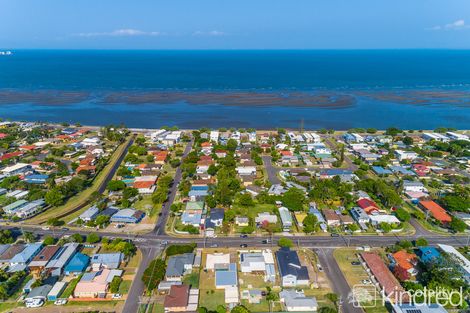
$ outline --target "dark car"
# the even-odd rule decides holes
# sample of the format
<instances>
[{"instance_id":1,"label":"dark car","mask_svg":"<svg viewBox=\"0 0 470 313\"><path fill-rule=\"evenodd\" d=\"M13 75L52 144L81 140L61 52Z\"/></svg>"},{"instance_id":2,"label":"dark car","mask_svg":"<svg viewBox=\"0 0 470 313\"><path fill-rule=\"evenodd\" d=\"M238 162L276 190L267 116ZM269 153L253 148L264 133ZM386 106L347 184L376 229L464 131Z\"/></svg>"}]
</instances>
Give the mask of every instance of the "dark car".
<instances>
[{"instance_id":1,"label":"dark car","mask_svg":"<svg viewBox=\"0 0 470 313\"><path fill-rule=\"evenodd\" d=\"M242 238L246 238L249 236L245 234L243 234L239 236Z\"/></svg>"},{"instance_id":2,"label":"dark car","mask_svg":"<svg viewBox=\"0 0 470 313\"><path fill-rule=\"evenodd\" d=\"M357 266L362 264L358 261L353 261L352 260L351 265Z\"/></svg>"},{"instance_id":3,"label":"dark car","mask_svg":"<svg viewBox=\"0 0 470 313\"><path fill-rule=\"evenodd\" d=\"M339 237L339 234L335 233L333 233L332 232L331 237Z\"/></svg>"},{"instance_id":4,"label":"dark car","mask_svg":"<svg viewBox=\"0 0 470 313\"><path fill-rule=\"evenodd\" d=\"M269 244L270 242L270 240L266 239L267 240L263 240L262 243L263 244Z\"/></svg>"},{"instance_id":5,"label":"dark car","mask_svg":"<svg viewBox=\"0 0 470 313\"><path fill-rule=\"evenodd\" d=\"M242 248L245 248L249 246L246 244L240 244L241 249Z\"/></svg>"}]
</instances>

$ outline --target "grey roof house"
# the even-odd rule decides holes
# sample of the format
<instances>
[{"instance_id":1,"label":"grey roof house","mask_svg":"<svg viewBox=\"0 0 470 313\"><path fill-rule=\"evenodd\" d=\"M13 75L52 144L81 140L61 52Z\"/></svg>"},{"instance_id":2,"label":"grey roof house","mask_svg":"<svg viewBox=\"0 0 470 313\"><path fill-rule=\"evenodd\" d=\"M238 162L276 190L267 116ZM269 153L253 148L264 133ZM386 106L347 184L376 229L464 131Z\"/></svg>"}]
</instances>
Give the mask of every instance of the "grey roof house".
<instances>
[{"instance_id":1,"label":"grey roof house","mask_svg":"<svg viewBox=\"0 0 470 313\"><path fill-rule=\"evenodd\" d=\"M104 253L102 254L97 254L93 255L91 259L91 263L93 270L93 271L97 271L103 268L112 269L117 269L122 261L123 259L123 254L121 253Z\"/></svg>"},{"instance_id":2,"label":"grey roof house","mask_svg":"<svg viewBox=\"0 0 470 313\"><path fill-rule=\"evenodd\" d=\"M309 277L307 267L301 265L297 252L289 249L285 246L276 252L276 257L280 275L282 280L282 287L293 287L301 285L309 285Z\"/></svg>"},{"instance_id":3,"label":"grey roof house","mask_svg":"<svg viewBox=\"0 0 470 313\"><path fill-rule=\"evenodd\" d=\"M185 254L175 255L170 257L168 261L167 269L166 270L165 277L167 281L181 281L183 276L187 273L192 271L192 268L195 257L194 253L183 253Z\"/></svg>"}]
</instances>

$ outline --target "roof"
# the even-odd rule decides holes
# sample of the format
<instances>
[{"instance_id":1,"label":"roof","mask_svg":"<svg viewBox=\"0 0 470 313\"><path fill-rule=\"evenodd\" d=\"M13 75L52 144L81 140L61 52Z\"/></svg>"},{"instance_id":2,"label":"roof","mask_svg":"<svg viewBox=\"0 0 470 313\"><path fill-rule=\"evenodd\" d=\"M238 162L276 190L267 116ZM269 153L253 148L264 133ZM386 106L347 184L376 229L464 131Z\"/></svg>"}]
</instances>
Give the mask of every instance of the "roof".
<instances>
[{"instance_id":1,"label":"roof","mask_svg":"<svg viewBox=\"0 0 470 313\"><path fill-rule=\"evenodd\" d=\"M408 253L408 252L404 250L400 250L392 255L397 264L397 265L406 270L410 270L414 268L414 263L416 262L417 256L413 253Z\"/></svg>"},{"instance_id":2,"label":"roof","mask_svg":"<svg viewBox=\"0 0 470 313\"><path fill-rule=\"evenodd\" d=\"M46 284L32 289L28 295L27 295L26 299L39 298L46 298L48 294L52 288L52 285Z\"/></svg>"},{"instance_id":3,"label":"roof","mask_svg":"<svg viewBox=\"0 0 470 313\"><path fill-rule=\"evenodd\" d=\"M93 255L91 259L91 263L96 264L119 264L121 261L123 257L122 253L104 253L100 254L97 254Z\"/></svg>"},{"instance_id":4,"label":"roof","mask_svg":"<svg viewBox=\"0 0 470 313\"><path fill-rule=\"evenodd\" d=\"M447 313L448 311L440 305L438 304L403 304L399 305L393 305L393 312L400 313Z\"/></svg>"},{"instance_id":5,"label":"roof","mask_svg":"<svg viewBox=\"0 0 470 313\"><path fill-rule=\"evenodd\" d=\"M135 181L133 185L134 188L141 189L151 188L154 184L154 182L152 181Z\"/></svg>"},{"instance_id":6,"label":"roof","mask_svg":"<svg viewBox=\"0 0 470 313\"><path fill-rule=\"evenodd\" d=\"M365 210L367 214L369 214L373 211L379 211L378 206L375 202L371 200L366 198L363 198L357 201L358 206Z\"/></svg>"},{"instance_id":7,"label":"roof","mask_svg":"<svg viewBox=\"0 0 470 313\"><path fill-rule=\"evenodd\" d=\"M34 257L32 261L29 265L30 267L39 266L45 266L49 261L57 252L60 248L61 247L57 245L53 245L51 246L46 246Z\"/></svg>"},{"instance_id":8,"label":"roof","mask_svg":"<svg viewBox=\"0 0 470 313\"><path fill-rule=\"evenodd\" d=\"M165 298L164 302L164 306L165 308L170 307L185 307L188 305L189 293L189 286L185 285L173 285L170 287L170 291L169 293Z\"/></svg>"},{"instance_id":9,"label":"roof","mask_svg":"<svg viewBox=\"0 0 470 313\"><path fill-rule=\"evenodd\" d=\"M52 259L46 266L46 268L57 268L62 269L72 257L76 252L80 244L76 243L68 243L61 247L61 248Z\"/></svg>"},{"instance_id":10,"label":"roof","mask_svg":"<svg viewBox=\"0 0 470 313\"><path fill-rule=\"evenodd\" d=\"M424 200L419 202L420 206L425 209L431 212L431 213L435 219L441 222L446 223L451 222L452 217L448 214L447 214L446 210L439 205L435 202L431 200Z\"/></svg>"},{"instance_id":11,"label":"roof","mask_svg":"<svg viewBox=\"0 0 470 313\"><path fill-rule=\"evenodd\" d=\"M217 270L215 276L215 282L216 286L236 286L238 282L237 273L237 269L236 264L232 263L229 264L229 269L227 270Z\"/></svg>"},{"instance_id":12,"label":"roof","mask_svg":"<svg viewBox=\"0 0 470 313\"><path fill-rule=\"evenodd\" d=\"M305 280L309 278L308 271L306 267L301 265L297 252L289 249L290 248L283 247L275 253L281 277L289 275L293 275L298 279Z\"/></svg>"},{"instance_id":13,"label":"roof","mask_svg":"<svg viewBox=\"0 0 470 313\"><path fill-rule=\"evenodd\" d=\"M314 308L318 307L318 304L315 297L306 297L303 291L300 292L292 289L288 290L287 289L280 292L279 295L287 307L308 308Z\"/></svg>"},{"instance_id":14,"label":"roof","mask_svg":"<svg viewBox=\"0 0 470 313\"><path fill-rule=\"evenodd\" d=\"M16 255L25 249L25 245L19 244L14 244L16 245L12 245L7 249L0 255L0 260L4 260L8 261Z\"/></svg>"},{"instance_id":15,"label":"roof","mask_svg":"<svg viewBox=\"0 0 470 313\"><path fill-rule=\"evenodd\" d=\"M184 273L185 269L185 265L192 265L194 261L194 257L195 257L194 253L185 253L183 254L171 256L169 259L166 271L166 276L174 277L175 276L182 276Z\"/></svg>"},{"instance_id":16,"label":"roof","mask_svg":"<svg viewBox=\"0 0 470 313\"><path fill-rule=\"evenodd\" d=\"M42 243L34 243L26 245L26 246L24 250L14 256L10 261L10 263L26 263L31 260L32 257L41 249L42 245Z\"/></svg>"},{"instance_id":17,"label":"roof","mask_svg":"<svg viewBox=\"0 0 470 313\"><path fill-rule=\"evenodd\" d=\"M446 253L452 256L459 264L462 268L467 274L468 275L470 275L470 260L469 260L464 256L456 249L453 246L441 244L438 244L439 248L443 250Z\"/></svg>"},{"instance_id":18,"label":"roof","mask_svg":"<svg viewBox=\"0 0 470 313\"><path fill-rule=\"evenodd\" d=\"M435 248L433 247L427 246L425 247L419 247L417 251L417 254L424 263L426 263L439 259L441 256L440 252Z\"/></svg>"},{"instance_id":19,"label":"roof","mask_svg":"<svg viewBox=\"0 0 470 313\"><path fill-rule=\"evenodd\" d=\"M404 289L390 271L378 254L371 252L364 252L360 254L364 260L374 276L379 283L382 287L387 295L391 295L403 293ZM406 295L405 293L403 299Z\"/></svg>"},{"instance_id":20,"label":"roof","mask_svg":"<svg viewBox=\"0 0 470 313\"><path fill-rule=\"evenodd\" d=\"M80 253L76 253L65 267L65 271L74 271L81 270L87 267L90 261L90 257L84 254Z\"/></svg>"}]
</instances>

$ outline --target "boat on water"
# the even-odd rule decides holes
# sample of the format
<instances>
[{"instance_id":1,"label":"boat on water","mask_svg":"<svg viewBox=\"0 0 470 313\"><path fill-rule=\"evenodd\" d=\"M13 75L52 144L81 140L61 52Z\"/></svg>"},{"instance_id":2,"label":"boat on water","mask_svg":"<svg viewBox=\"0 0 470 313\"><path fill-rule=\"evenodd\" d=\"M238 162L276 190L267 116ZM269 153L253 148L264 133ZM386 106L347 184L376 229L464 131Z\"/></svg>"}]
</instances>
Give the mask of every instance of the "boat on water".
<instances>
[{"instance_id":1,"label":"boat on water","mask_svg":"<svg viewBox=\"0 0 470 313\"><path fill-rule=\"evenodd\" d=\"M13 54L12 51L6 50L8 51L0 51L0 55L4 56L8 56Z\"/></svg>"}]
</instances>

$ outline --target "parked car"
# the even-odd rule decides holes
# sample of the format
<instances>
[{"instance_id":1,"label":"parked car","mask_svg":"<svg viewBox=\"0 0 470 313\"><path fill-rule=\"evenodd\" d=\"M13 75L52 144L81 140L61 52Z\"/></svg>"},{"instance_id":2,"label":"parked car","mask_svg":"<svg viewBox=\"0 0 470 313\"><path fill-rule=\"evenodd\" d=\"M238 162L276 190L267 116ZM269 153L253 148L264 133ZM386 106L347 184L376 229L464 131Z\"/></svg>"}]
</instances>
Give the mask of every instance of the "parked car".
<instances>
[{"instance_id":1,"label":"parked car","mask_svg":"<svg viewBox=\"0 0 470 313\"><path fill-rule=\"evenodd\" d=\"M112 297L112 299L118 299L122 298L122 295L120 294L113 294Z\"/></svg>"},{"instance_id":2,"label":"parked car","mask_svg":"<svg viewBox=\"0 0 470 313\"><path fill-rule=\"evenodd\" d=\"M249 235L243 234L239 236L241 237L239 238L247 238L248 236Z\"/></svg>"},{"instance_id":3,"label":"parked car","mask_svg":"<svg viewBox=\"0 0 470 313\"><path fill-rule=\"evenodd\" d=\"M34 300L26 301L25 304L27 308L37 308L42 306L43 304L44 306L44 301L40 299L32 299Z\"/></svg>"},{"instance_id":4,"label":"parked car","mask_svg":"<svg viewBox=\"0 0 470 313\"><path fill-rule=\"evenodd\" d=\"M363 285L364 284L371 284L372 283L371 280L367 279L365 279L361 281Z\"/></svg>"},{"instance_id":5,"label":"parked car","mask_svg":"<svg viewBox=\"0 0 470 313\"><path fill-rule=\"evenodd\" d=\"M339 234L337 233L333 233L332 232L331 237L339 237Z\"/></svg>"},{"instance_id":6,"label":"parked car","mask_svg":"<svg viewBox=\"0 0 470 313\"><path fill-rule=\"evenodd\" d=\"M246 244L240 244L241 249L242 248L245 248L249 246Z\"/></svg>"},{"instance_id":7,"label":"parked car","mask_svg":"<svg viewBox=\"0 0 470 313\"><path fill-rule=\"evenodd\" d=\"M59 306L64 305L67 303L67 299L59 299L55 301L54 304Z\"/></svg>"},{"instance_id":8,"label":"parked car","mask_svg":"<svg viewBox=\"0 0 470 313\"><path fill-rule=\"evenodd\" d=\"M268 239L266 239L262 241L262 244L269 244L270 242L270 240Z\"/></svg>"},{"instance_id":9,"label":"parked car","mask_svg":"<svg viewBox=\"0 0 470 313\"><path fill-rule=\"evenodd\" d=\"M362 264L358 261L353 261L352 260L351 265L357 266Z\"/></svg>"}]
</instances>

